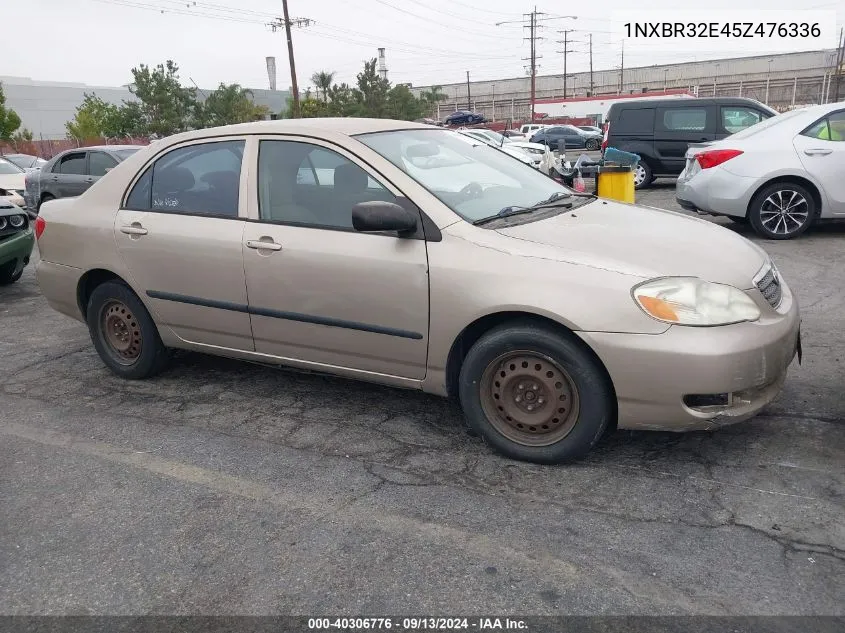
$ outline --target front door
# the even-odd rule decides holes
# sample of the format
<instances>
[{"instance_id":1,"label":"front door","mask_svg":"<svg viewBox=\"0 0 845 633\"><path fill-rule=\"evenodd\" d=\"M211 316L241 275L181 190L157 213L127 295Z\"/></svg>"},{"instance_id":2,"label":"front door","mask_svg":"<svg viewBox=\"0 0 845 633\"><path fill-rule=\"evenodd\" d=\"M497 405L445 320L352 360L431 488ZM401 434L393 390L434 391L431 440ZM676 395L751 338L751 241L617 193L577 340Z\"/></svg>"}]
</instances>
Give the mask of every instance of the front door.
<instances>
[{"instance_id":1,"label":"front door","mask_svg":"<svg viewBox=\"0 0 845 633\"><path fill-rule=\"evenodd\" d=\"M425 240L389 234L363 234L352 229L351 210L356 203L375 200L402 202L395 190L373 177L359 160L339 148L304 140L281 140L277 137L260 140L256 185L258 222L247 223L244 234L244 265L256 351L279 357L412 379L424 379L426 369L429 315L428 263Z\"/></svg>"},{"instance_id":2,"label":"front door","mask_svg":"<svg viewBox=\"0 0 845 633\"><path fill-rule=\"evenodd\" d=\"M830 114L814 124L793 140L793 144L805 169L820 183L825 193L831 212L838 214L845 213L845 142L845 109Z\"/></svg>"},{"instance_id":3,"label":"front door","mask_svg":"<svg viewBox=\"0 0 845 633\"><path fill-rule=\"evenodd\" d=\"M241 170L245 139L229 139L192 143L164 152L138 179L116 217L114 232L119 251L131 275L133 286L156 316L158 322L167 326L180 338L189 342L247 351L254 350L248 310L242 250L246 203L241 192L247 176Z\"/></svg>"},{"instance_id":4,"label":"front door","mask_svg":"<svg viewBox=\"0 0 845 633\"><path fill-rule=\"evenodd\" d=\"M685 155L690 143L697 143L715 140L714 108L710 106L685 107L677 106L657 107L654 128L654 143L655 153L660 162L660 172L672 175L681 174L685 165Z\"/></svg>"}]
</instances>

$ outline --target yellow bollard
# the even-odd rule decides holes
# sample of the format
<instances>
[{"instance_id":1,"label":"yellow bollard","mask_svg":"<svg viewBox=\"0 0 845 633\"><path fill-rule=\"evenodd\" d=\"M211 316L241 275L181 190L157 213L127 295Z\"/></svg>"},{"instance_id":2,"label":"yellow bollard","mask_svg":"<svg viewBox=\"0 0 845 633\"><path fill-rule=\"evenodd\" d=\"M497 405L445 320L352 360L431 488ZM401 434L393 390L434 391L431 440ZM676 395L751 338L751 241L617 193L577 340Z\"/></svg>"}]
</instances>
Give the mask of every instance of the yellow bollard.
<instances>
[{"instance_id":1,"label":"yellow bollard","mask_svg":"<svg viewBox=\"0 0 845 633\"><path fill-rule=\"evenodd\" d=\"M601 198L607 198L633 204L635 200L634 173L630 166L602 166L598 168L597 179L597 195Z\"/></svg>"}]
</instances>

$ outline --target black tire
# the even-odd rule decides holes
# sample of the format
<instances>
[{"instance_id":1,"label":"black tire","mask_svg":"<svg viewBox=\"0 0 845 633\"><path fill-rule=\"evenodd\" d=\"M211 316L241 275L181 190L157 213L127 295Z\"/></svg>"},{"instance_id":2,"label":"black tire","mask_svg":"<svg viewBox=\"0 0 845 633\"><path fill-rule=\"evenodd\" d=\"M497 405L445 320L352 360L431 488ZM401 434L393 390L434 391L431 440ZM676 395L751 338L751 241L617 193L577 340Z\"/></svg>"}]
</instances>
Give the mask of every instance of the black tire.
<instances>
[{"instance_id":1,"label":"black tire","mask_svg":"<svg viewBox=\"0 0 845 633\"><path fill-rule=\"evenodd\" d=\"M13 272L16 266L16 260L12 260L0 268L0 286L5 286L14 283L20 279L22 275L23 269L22 269L16 273Z\"/></svg>"},{"instance_id":2,"label":"black tire","mask_svg":"<svg viewBox=\"0 0 845 633\"><path fill-rule=\"evenodd\" d=\"M585 146L586 150L591 151L597 150L600 146L600 142L596 139L589 139L588 141L587 139Z\"/></svg>"},{"instance_id":3,"label":"black tire","mask_svg":"<svg viewBox=\"0 0 845 633\"><path fill-rule=\"evenodd\" d=\"M653 182L654 178L653 173L649 165L644 161L640 161L635 170L635 190L643 189L649 186Z\"/></svg>"},{"instance_id":4,"label":"black tire","mask_svg":"<svg viewBox=\"0 0 845 633\"><path fill-rule=\"evenodd\" d=\"M159 373L166 367L169 357L168 349L163 345L156 326L142 302L126 284L118 281L109 281L101 284L92 291L88 304L86 316L90 334L95 348L106 366L114 373L122 378L134 380L149 378ZM125 326L127 339L125 343L128 348L121 351L111 340L117 336L106 331L111 319L119 325Z\"/></svg>"},{"instance_id":5,"label":"black tire","mask_svg":"<svg viewBox=\"0 0 845 633\"><path fill-rule=\"evenodd\" d=\"M749 205L748 219L755 232L767 239L776 240L792 239L804 233L812 224L816 218L818 211L813 195L803 186L792 182L777 182L765 187L756 194ZM781 212L781 207L792 212Z\"/></svg>"},{"instance_id":6,"label":"black tire","mask_svg":"<svg viewBox=\"0 0 845 633\"><path fill-rule=\"evenodd\" d=\"M47 202L55 199L55 196L54 196L50 194L43 194L37 208L37 212L40 212L40 209L43 204Z\"/></svg>"},{"instance_id":7,"label":"black tire","mask_svg":"<svg viewBox=\"0 0 845 633\"><path fill-rule=\"evenodd\" d=\"M562 334L544 325L523 321L500 326L483 335L472 347L464 360L459 376L459 396L468 426L500 454L513 459L546 464L558 464L580 459L590 451L613 422L616 407L614 392L606 373L592 353L572 335ZM556 380L535 393L537 413L525 411L528 395L536 383ZM500 404L507 406L516 419L508 417ZM527 395L518 405L520 392ZM507 377L499 377L510 369Z\"/></svg>"}]
</instances>

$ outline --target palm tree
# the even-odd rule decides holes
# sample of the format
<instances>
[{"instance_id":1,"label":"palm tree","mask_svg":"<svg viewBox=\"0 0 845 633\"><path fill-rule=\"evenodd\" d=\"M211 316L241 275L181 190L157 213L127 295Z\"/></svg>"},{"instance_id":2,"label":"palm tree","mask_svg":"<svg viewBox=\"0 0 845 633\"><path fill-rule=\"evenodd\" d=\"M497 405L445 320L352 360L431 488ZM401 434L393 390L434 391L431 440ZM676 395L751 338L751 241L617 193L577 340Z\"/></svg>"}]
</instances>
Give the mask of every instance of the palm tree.
<instances>
[{"instance_id":1,"label":"palm tree","mask_svg":"<svg viewBox=\"0 0 845 633\"><path fill-rule=\"evenodd\" d=\"M334 77L336 72L320 71L312 74L311 79L312 82L318 90L322 91L325 103L328 99L328 92L332 86Z\"/></svg>"}]
</instances>

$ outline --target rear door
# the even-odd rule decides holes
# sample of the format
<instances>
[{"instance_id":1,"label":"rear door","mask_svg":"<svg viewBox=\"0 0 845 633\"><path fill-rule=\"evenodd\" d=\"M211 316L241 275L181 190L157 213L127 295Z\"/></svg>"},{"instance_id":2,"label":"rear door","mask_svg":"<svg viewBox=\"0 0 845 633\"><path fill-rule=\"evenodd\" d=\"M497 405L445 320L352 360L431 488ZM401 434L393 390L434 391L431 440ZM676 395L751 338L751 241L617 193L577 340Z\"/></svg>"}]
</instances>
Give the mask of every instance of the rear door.
<instances>
[{"instance_id":1,"label":"rear door","mask_svg":"<svg viewBox=\"0 0 845 633\"><path fill-rule=\"evenodd\" d=\"M654 151L660 165L653 167L653 172L670 175L677 175L682 172L685 164L685 155L690 143L699 143L715 140L715 128L716 106L696 104L688 106L665 106L656 108L654 128Z\"/></svg>"},{"instance_id":2,"label":"rear door","mask_svg":"<svg viewBox=\"0 0 845 633\"><path fill-rule=\"evenodd\" d=\"M161 322L184 341L223 348L250 351L254 349L248 312L242 249L246 212L245 194L246 168L242 169L245 140L242 136L188 142L160 154L136 181L115 219L114 233L119 252L129 270L133 285Z\"/></svg>"},{"instance_id":3,"label":"rear door","mask_svg":"<svg viewBox=\"0 0 845 633\"><path fill-rule=\"evenodd\" d=\"M655 111L653 107L643 107L617 106L611 113L615 117L608 120L607 139L607 146L639 154L651 163L654 156L654 129ZM652 169L656 169L653 164Z\"/></svg>"},{"instance_id":4,"label":"rear door","mask_svg":"<svg viewBox=\"0 0 845 633\"><path fill-rule=\"evenodd\" d=\"M816 122L793 139L793 144L804 167L822 186L825 192L830 212L837 214L845 214L845 109L832 113Z\"/></svg>"},{"instance_id":5,"label":"rear door","mask_svg":"<svg viewBox=\"0 0 845 633\"><path fill-rule=\"evenodd\" d=\"M87 182L87 151L66 153L55 165L52 173L45 179L48 186L44 188L55 197L71 197L80 195L91 185Z\"/></svg>"}]
</instances>

